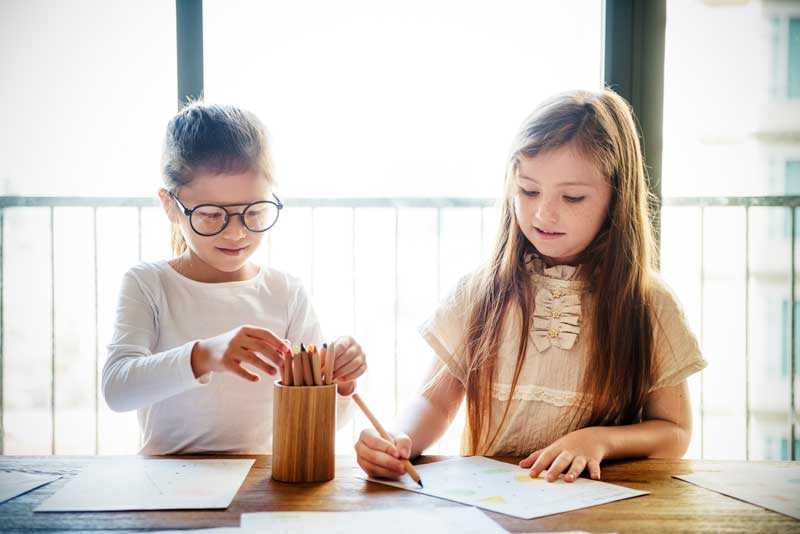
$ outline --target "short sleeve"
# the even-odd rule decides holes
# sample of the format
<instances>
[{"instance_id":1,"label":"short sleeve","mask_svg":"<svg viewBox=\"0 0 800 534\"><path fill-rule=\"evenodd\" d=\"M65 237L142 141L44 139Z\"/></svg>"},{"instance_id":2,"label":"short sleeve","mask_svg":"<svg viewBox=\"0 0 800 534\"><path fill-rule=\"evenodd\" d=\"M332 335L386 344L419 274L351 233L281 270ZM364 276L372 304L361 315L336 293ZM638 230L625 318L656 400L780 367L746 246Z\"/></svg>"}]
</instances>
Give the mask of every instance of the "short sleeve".
<instances>
[{"instance_id":1,"label":"short sleeve","mask_svg":"<svg viewBox=\"0 0 800 534\"><path fill-rule=\"evenodd\" d=\"M677 298L669 287L661 279L656 279L652 293L654 317L653 325L654 345L653 385L651 390L678 385L691 375L700 371L707 366L707 362L703 359L698 342L689 325L687 319Z\"/></svg>"},{"instance_id":2,"label":"short sleeve","mask_svg":"<svg viewBox=\"0 0 800 534\"><path fill-rule=\"evenodd\" d=\"M459 380L462 384L466 383L468 365L463 351L459 351L459 346L462 342L466 327L469 298L469 285L470 275L461 279L454 289L442 300L432 316L419 326L418 331L433 350L452 375Z\"/></svg>"}]
</instances>

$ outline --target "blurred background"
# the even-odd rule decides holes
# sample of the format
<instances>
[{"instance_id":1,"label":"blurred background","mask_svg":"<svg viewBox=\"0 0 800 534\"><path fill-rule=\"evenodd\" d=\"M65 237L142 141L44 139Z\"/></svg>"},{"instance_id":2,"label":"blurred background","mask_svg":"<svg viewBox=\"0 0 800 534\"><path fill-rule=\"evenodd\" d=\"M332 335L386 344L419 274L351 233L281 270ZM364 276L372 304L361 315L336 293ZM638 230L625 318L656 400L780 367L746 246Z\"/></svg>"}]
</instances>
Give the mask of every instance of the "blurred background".
<instances>
[{"instance_id":1,"label":"blurred background","mask_svg":"<svg viewBox=\"0 0 800 534\"><path fill-rule=\"evenodd\" d=\"M475 268L491 249L498 221L495 209L511 139L522 120L543 98L565 89L613 87L632 102L642 127L653 191L660 197L661 266L664 278L677 292L710 366L691 378L695 431L687 457L719 459L796 459L798 336L796 214L800 201L800 0L673 0L646 2L599 0L408 1L400 3L306 0L292 2L149 0L1 0L0 5L0 339L0 446L3 454L135 454L140 442L135 413L115 414L106 408L98 386L122 274L136 262L170 258L168 221L155 204L161 143L166 124L185 94L248 108L261 117L270 132L281 198L287 206L257 260L301 277L311 294L327 337L351 333L364 345L371 366L359 386L379 419L389 421L415 389L432 354L415 330L459 277ZM359 417L338 435L337 454L351 454L356 433L369 422ZM431 452L458 453L459 421Z\"/></svg>"}]
</instances>

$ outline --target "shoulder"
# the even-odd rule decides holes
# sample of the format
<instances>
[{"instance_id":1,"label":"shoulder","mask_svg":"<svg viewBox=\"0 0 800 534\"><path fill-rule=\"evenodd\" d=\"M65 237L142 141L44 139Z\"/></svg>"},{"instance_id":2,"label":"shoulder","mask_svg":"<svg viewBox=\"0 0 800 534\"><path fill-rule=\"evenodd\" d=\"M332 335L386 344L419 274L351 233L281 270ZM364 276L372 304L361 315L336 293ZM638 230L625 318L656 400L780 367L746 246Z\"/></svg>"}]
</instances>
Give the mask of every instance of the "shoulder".
<instances>
[{"instance_id":1,"label":"shoulder","mask_svg":"<svg viewBox=\"0 0 800 534\"><path fill-rule=\"evenodd\" d=\"M134 282L143 289L155 290L161 287L164 282L164 278L167 273L167 269L171 269L169 263L165 260L154 262L142 262L128 269L123 278L123 286L127 285Z\"/></svg>"},{"instance_id":2,"label":"shoulder","mask_svg":"<svg viewBox=\"0 0 800 534\"><path fill-rule=\"evenodd\" d=\"M288 300L295 300L299 298L307 298L305 286L300 278L287 272L278 269L262 267L263 271L262 279L262 283L268 291L271 294L278 298L282 297Z\"/></svg>"},{"instance_id":3,"label":"shoulder","mask_svg":"<svg viewBox=\"0 0 800 534\"><path fill-rule=\"evenodd\" d=\"M649 300L654 314L658 317L678 313L683 316L683 308L677 295L673 289L662 277L659 273L654 273L650 276L649 291Z\"/></svg>"},{"instance_id":4,"label":"shoulder","mask_svg":"<svg viewBox=\"0 0 800 534\"><path fill-rule=\"evenodd\" d=\"M475 297L479 293L483 283L484 277L484 270L480 268L461 276L451 288L447 296L448 298L462 300L470 300Z\"/></svg>"}]
</instances>

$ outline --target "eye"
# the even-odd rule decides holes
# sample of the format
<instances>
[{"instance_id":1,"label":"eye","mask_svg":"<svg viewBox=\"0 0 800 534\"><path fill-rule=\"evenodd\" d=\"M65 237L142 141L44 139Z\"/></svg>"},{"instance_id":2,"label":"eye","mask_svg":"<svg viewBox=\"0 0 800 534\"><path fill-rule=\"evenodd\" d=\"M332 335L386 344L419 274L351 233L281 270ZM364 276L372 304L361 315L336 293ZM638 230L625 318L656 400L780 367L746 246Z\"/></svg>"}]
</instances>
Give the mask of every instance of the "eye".
<instances>
[{"instance_id":1,"label":"eye","mask_svg":"<svg viewBox=\"0 0 800 534\"><path fill-rule=\"evenodd\" d=\"M583 196L577 197L567 196L563 196L563 197L566 202L573 203L578 203L582 201L587 197Z\"/></svg>"},{"instance_id":2,"label":"eye","mask_svg":"<svg viewBox=\"0 0 800 534\"><path fill-rule=\"evenodd\" d=\"M534 197L538 196L539 192L537 191L533 191L527 190L521 187L518 187L520 193L528 197Z\"/></svg>"}]
</instances>

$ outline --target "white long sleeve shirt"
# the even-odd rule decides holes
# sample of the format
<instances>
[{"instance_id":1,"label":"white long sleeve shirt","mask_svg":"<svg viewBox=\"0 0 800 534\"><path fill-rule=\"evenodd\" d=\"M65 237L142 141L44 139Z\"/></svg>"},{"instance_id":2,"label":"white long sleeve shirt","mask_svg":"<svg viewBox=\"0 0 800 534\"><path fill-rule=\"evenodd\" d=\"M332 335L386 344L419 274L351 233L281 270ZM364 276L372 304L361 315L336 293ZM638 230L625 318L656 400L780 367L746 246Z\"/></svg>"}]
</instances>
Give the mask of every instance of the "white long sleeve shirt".
<instances>
[{"instance_id":1,"label":"white long sleeve shirt","mask_svg":"<svg viewBox=\"0 0 800 534\"><path fill-rule=\"evenodd\" d=\"M304 343L321 344L322 334L318 320L302 284L293 276L271 269L261 269L255 277L245 281L221 283L202 283L187 278L177 272L165 261L137 265L125 274L121 286L113 334L103 372L102 387L105 400L113 411L137 410L143 441L142 454L165 454L214 452L236 454L269 454L272 448L273 377L245 364L248 369L262 377L259 382L249 382L230 373L210 373L196 379L190 364L192 348L198 340L213 337L243 325L263 327L294 344ZM352 404L348 397L338 397L338 418L339 427L351 416Z\"/></svg>"}]
</instances>

